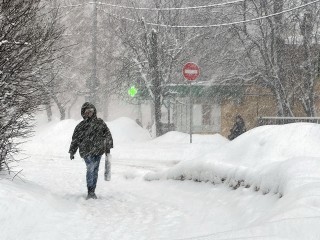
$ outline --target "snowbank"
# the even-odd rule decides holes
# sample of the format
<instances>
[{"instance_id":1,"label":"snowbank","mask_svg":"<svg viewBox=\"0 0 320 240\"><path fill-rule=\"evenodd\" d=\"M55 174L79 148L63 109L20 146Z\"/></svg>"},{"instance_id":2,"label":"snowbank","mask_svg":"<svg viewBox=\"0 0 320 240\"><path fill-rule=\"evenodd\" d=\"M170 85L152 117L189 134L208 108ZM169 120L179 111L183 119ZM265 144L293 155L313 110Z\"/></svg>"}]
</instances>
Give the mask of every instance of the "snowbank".
<instances>
[{"instance_id":1,"label":"snowbank","mask_svg":"<svg viewBox=\"0 0 320 240\"><path fill-rule=\"evenodd\" d=\"M23 146L23 148L28 154L39 155L49 155L54 157L57 156L67 155L69 148L73 132L76 126L80 121L68 119L69 120L58 121L54 121L50 123L42 124L36 127L35 131L36 133L34 137ZM115 146L122 143L139 142L146 141L151 139L150 135L148 131L142 128L133 120L129 118L122 117L111 122L106 122L112 134Z\"/></svg>"},{"instance_id":2,"label":"snowbank","mask_svg":"<svg viewBox=\"0 0 320 240\"><path fill-rule=\"evenodd\" d=\"M291 124L275 126L273 125L258 127L249 131L232 141L221 150L223 153L223 161L226 162L253 167L271 163L271 162L282 161L291 158L303 156L314 157L320 157L320 151L319 145L320 141L320 128L318 124L306 123L295 123Z\"/></svg>"},{"instance_id":3,"label":"snowbank","mask_svg":"<svg viewBox=\"0 0 320 240\"><path fill-rule=\"evenodd\" d=\"M242 135L236 139L215 149L211 152L199 158L187 161L181 162L167 171L156 173L149 173L145 176L145 180L171 179L182 180L188 179L189 180L211 182L215 184L223 183L235 189L241 186L251 188L256 191L260 191L264 194L270 193L277 194L281 197L305 185L311 184L318 184L320 177L320 149L318 146L320 142L320 126L316 124L304 123L296 123L279 126L265 126L256 128Z\"/></svg>"},{"instance_id":4,"label":"snowbank","mask_svg":"<svg viewBox=\"0 0 320 240\"><path fill-rule=\"evenodd\" d=\"M316 240L320 239L320 148L320 126L315 124L293 124L282 126L267 126L253 129L231 142L219 135L207 136L193 135L194 143L189 145L189 135L177 132L171 132L153 140L133 120L122 118L108 123L117 145L112 151L113 160L113 176L111 182L103 182L103 171L99 171L98 196L102 197L96 201L85 201L85 164L77 158L73 161L69 161L67 153L73 130L78 121L68 120L45 124L37 127L36 136L24 146L31 159L20 163L24 170L21 174L28 180L25 184L18 180L12 181L0 178L0 225L1 239L12 240L20 239L33 240L47 240L64 239L72 240L103 239L154 239L272 239ZM161 181L153 182L141 181L140 177L148 171L156 171L161 169L169 169L165 171L145 175L146 180L167 179L189 180L208 182L200 184L187 181Z\"/></svg>"},{"instance_id":5,"label":"snowbank","mask_svg":"<svg viewBox=\"0 0 320 240\"><path fill-rule=\"evenodd\" d=\"M133 143L122 143L121 147L116 146L112 151L112 154L117 158L127 161L147 161L151 164L158 164L155 162L166 162L173 165L180 161L191 160L210 152L214 149L219 148L230 141L218 134L212 135L201 135L193 134L193 143L190 145L190 139L188 134L172 131L150 141L143 142L143 145L138 142ZM126 151L122 151L125 147Z\"/></svg>"},{"instance_id":6,"label":"snowbank","mask_svg":"<svg viewBox=\"0 0 320 240\"><path fill-rule=\"evenodd\" d=\"M1 212L0 217L0 223L1 239L10 240L24 239L25 240L35 240L78 239L89 239L89 232L84 228L79 227L80 221L86 217L86 213L80 208L71 202L57 197L51 194L45 189L31 182L12 181L2 178L0 181L0 197L1 195L0 208ZM85 227L89 227L90 223L89 224Z\"/></svg>"},{"instance_id":7,"label":"snowbank","mask_svg":"<svg viewBox=\"0 0 320 240\"><path fill-rule=\"evenodd\" d=\"M129 118L123 117L122 117L107 123L113 136L115 144L124 143L136 142L140 142L144 141L151 140L151 137L149 131L141 127L133 120Z\"/></svg>"},{"instance_id":8,"label":"snowbank","mask_svg":"<svg viewBox=\"0 0 320 240\"><path fill-rule=\"evenodd\" d=\"M172 131L152 140L152 143L190 143L190 135L188 134L175 131ZM219 134L209 135L205 135L193 134L192 137L192 142L195 144L204 143L206 144L221 145L226 143L230 141L228 140Z\"/></svg>"}]
</instances>

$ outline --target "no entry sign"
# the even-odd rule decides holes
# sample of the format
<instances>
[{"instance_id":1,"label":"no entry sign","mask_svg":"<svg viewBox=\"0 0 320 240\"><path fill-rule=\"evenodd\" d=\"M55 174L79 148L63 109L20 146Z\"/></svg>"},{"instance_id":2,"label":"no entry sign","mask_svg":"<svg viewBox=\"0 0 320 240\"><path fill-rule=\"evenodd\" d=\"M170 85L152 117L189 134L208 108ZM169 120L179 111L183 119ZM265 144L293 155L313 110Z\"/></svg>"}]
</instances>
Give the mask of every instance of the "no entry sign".
<instances>
[{"instance_id":1,"label":"no entry sign","mask_svg":"<svg viewBox=\"0 0 320 240\"><path fill-rule=\"evenodd\" d=\"M183 68L183 74L184 78L188 80L189 81L193 81L198 77L200 73L200 69L197 64L196 64L192 62L189 62L185 64Z\"/></svg>"}]
</instances>

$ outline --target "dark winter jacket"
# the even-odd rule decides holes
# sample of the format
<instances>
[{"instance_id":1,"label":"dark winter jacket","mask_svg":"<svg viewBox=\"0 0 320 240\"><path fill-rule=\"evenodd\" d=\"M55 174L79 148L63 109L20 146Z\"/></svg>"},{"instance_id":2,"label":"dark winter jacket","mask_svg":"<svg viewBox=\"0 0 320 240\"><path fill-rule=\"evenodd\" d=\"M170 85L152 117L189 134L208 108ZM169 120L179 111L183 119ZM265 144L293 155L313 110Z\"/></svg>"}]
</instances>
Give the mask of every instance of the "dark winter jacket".
<instances>
[{"instance_id":1,"label":"dark winter jacket","mask_svg":"<svg viewBox=\"0 0 320 240\"><path fill-rule=\"evenodd\" d=\"M228 136L229 140L233 140L234 139L243 133L246 132L246 129L244 121L242 117L238 116L237 115L237 119L232 129L230 129L230 135Z\"/></svg>"},{"instance_id":2,"label":"dark winter jacket","mask_svg":"<svg viewBox=\"0 0 320 240\"><path fill-rule=\"evenodd\" d=\"M102 155L105 153L110 153L110 149L113 148L113 141L111 133L105 122L101 119L97 118L97 114L96 109L94 105L87 102L83 104L81 110L81 114L84 119L77 125L75 129L72 137L72 141L70 146L69 153L74 155L79 147L79 153L82 158L91 155ZM85 110L90 108L94 108L94 113L92 117L86 119L84 114Z\"/></svg>"}]
</instances>

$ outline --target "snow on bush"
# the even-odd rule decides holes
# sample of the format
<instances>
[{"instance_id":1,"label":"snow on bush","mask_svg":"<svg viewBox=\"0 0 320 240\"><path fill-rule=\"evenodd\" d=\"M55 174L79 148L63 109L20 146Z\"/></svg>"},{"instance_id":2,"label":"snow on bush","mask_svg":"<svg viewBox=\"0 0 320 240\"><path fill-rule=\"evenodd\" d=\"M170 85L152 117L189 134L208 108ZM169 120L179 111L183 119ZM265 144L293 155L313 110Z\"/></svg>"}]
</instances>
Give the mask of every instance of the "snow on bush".
<instances>
[{"instance_id":1,"label":"snow on bush","mask_svg":"<svg viewBox=\"0 0 320 240\"><path fill-rule=\"evenodd\" d=\"M199 158L181 162L167 171L155 173L149 173L144 176L145 180L173 179L178 180L188 180L210 182L214 184L223 183L232 188L244 187L251 188L256 191L260 191L264 194L270 193L275 194L279 194L280 197L296 189L320 178L320 149L318 146L320 142L320 126L316 124L304 123L297 123L288 125L274 126L267 126L259 127L247 132L236 139L215 149L210 153L206 154Z\"/></svg>"}]
</instances>

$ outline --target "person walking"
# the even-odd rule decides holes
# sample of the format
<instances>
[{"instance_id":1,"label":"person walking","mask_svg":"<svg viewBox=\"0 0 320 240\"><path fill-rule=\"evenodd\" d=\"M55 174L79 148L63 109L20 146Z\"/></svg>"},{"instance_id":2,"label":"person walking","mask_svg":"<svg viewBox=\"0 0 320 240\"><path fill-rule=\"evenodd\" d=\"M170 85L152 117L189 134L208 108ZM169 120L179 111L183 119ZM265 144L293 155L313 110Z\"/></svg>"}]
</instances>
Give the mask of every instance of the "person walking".
<instances>
[{"instance_id":1,"label":"person walking","mask_svg":"<svg viewBox=\"0 0 320 240\"><path fill-rule=\"evenodd\" d=\"M229 140L233 140L234 139L243 133L246 132L245 122L244 122L243 118L239 115L237 115L235 120L236 120L232 129L230 129L230 135L228 137Z\"/></svg>"},{"instance_id":2,"label":"person walking","mask_svg":"<svg viewBox=\"0 0 320 240\"><path fill-rule=\"evenodd\" d=\"M79 147L79 154L84 160L86 164L86 179L88 192L87 199L96 199L97 197L95 193L96 186L98 178L98 174L100 161L103 154L105 154L106 165L105 166L105 180L109 182L111 174L110 167L110 149L113 148L113 139L110 131L108 127L105 122L101 119L97 117L97 113L96 109L94 105L88 102L87 102L82 105L81 112L83 119L76 127L73 132L72 139L69 150L70 158L72 161Z\"/></svg>"}]
</instances>

